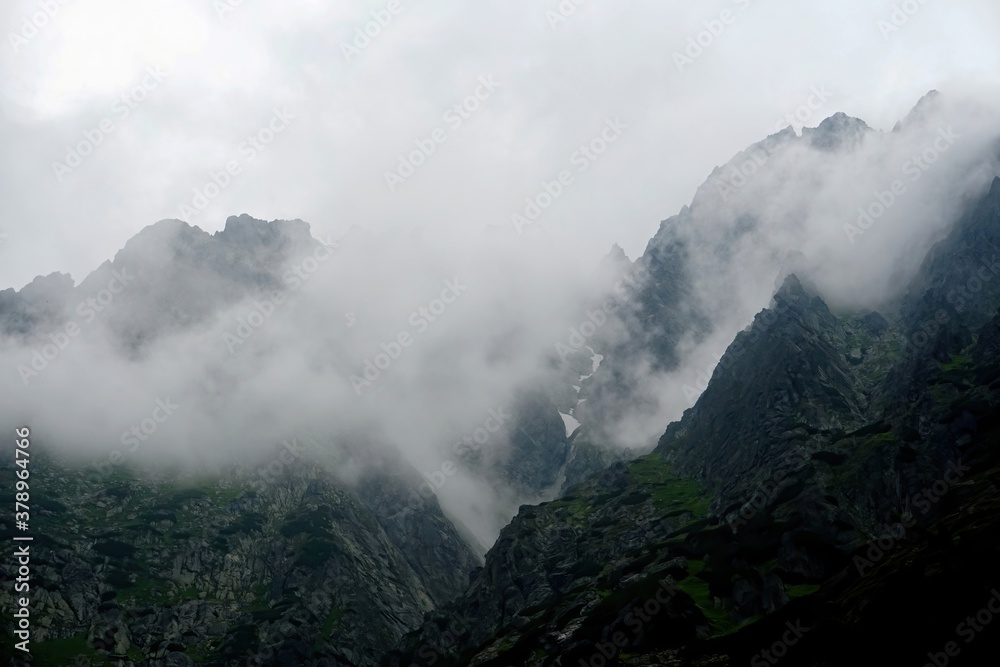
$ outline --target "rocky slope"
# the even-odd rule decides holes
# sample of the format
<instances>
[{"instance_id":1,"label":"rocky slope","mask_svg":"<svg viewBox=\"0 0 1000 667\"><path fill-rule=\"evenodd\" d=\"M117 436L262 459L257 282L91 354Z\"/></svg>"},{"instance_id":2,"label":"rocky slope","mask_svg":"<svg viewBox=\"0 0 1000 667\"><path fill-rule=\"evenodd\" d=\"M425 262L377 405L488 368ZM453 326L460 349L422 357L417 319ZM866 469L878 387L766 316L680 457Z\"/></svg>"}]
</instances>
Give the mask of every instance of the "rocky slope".
<instances>
[{"instance_id":1,"label":"rocky slope","mask_svg":"<svg viewBox=\"0 0 1000 667\"><path fill-rule=\"evenodd\" d=\"M433 500L416 495L421 477L385 459L353 484L340 483L332 472L339 464L324 458L328 449L297 442L258 467L199 476L113 469L106 474L90 472L47 455L43 443L33 445L33 469L45 471L33 486L36 508L32 523L33 656L35 665L245 665L249 664L374 665L378 654L418 623L423 614L457 595L467 585L469 572L480 564ZM14 570L6 563L0 570L0 608L12 609ZM5 540L14 535L14 526L5 520L0 527ZM12 659L13 647L4 645L3 664ZM2 474L13 476L13 469L5 465Z\"/></svg>"},{"instance_id":2,"label":"rocky slope","mask_svg":"<svg viewBox=\"0 0 1000 667\"><path fill-rule=\"evenodd\" d=\"M310 235L309 225L301 220L264 222L245 215L229 217L224 230L211 235L178 220L163 220L148 227L131 239L112 261L106 262L74 287L71 277L61 274L40 277L17 293L11 288L0 293L0 332L22 336L29 340L44 340L44 335L72 320L91 323L90 311L102 313L101 320L121 343L137 349L152 339L204 321L218 311L256 293L287 287L282 279L287 264L307 254L320 243ZM96 299L111 284L115 293L112 303L87 304L87 298Z\"/></svg>"},{"instance_id":3,"label":"rocky slope","mask_svg":"<svg viewBox=\"0 0 1000 667\"><path fill-rule=\"evenodd\" d=\"M795 665L840 665L860 645L844 639L878 638L876 654L915 661L945 645L963 615L975 613L990 598L990 563L997 553L1000 375L997 341L999 323L1000 267L1000 177L929 256L894 313L832 313L822 299L790 275L772 303L730 347L698 403L666 431L652 455L612 467L555 502L523 508L488 555L464 597L431 614L424 626L383 659L383 665L739 664L775 656L797 650ZM963 652L967 665L997 646L996 632L985 636ZM920 642L913 642L912 627L928 628Z\"/></svg>"},{"instance_id":4,"label":"rocky slope","mask_svg":"<svg viewBox=\"0 0 1000 667\"><path fill-rule=\"evenodd\" d=\"M478 475L504 503L547 501L522 507L482 562L433 498L421 496L425 480L375 443L364 443L348 461L326 444L299 455L194 475L120 467L94 476L37 442L37 503L35 664L137 667L176 665L628 665L765 664L795 650L788 664L835 665L858 660L850 652L874 642L875 661L923 660L958 635L954 624L986 602L1000 506L997 406L1000 401L1000 178L932 249L904 295L873 312L832 307L791 253L761 259L780 279L772 301L730 345L701 398L639 459L612 443L623 414L655 415L658 398L641 378L679 367L686 349L714 334L711 311L742 308L739 273L705 268L735 266L741 238L761 233L765 221L736 207L718 212L728 196L708 182L688 208L662 224L643 257L631 263L618 248L600 268L588 314L615 300L619 308L532 378L511 406L511 427L485 450L456 453L457 464ZM152 225L77 288L66 275L41 278L19 292L0 292L0 330L32 345L72 315L75 304L139 262L144 269L102 322L130 356L160 336L197 327L220 309L285 284L284 266L317 247L302 221L265 223L242 215L213 236L174 220ZM760 151L779 177L801 151L846 155L869 142L885 140L862 122L839 113L801 136L782 131L739 155L726 169ZM985 628L960 651L967 665L997 646ZM0 563L0 610L9 618L13 569ZM0 519L0 538L14 533L8 519ZM20 664L5 644L0 661ZM897 133L921 125L917 113ZM914 630L927 642L904 642Z\"/></svg>"}]
</instances>

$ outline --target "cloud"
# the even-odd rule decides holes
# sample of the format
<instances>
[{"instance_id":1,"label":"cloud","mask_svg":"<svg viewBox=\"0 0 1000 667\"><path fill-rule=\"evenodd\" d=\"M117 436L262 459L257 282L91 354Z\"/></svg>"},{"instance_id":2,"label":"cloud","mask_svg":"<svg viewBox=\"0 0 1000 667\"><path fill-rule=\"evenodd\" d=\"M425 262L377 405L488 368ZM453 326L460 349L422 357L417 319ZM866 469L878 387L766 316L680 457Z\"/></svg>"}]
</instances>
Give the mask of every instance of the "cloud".
<instances>
[{"instance_id":1,"label":"cloud","mask_svg":"<svg viewBox=\"0 0 1000 667\"><path fill-rule=\"evenodd\" d=\"M193 320L121 352L127 321L100 317L91 322L67 304L82 332L26 387L16 369L51 340L0 342L0 401L68 449L100 458L122 447L122 435L152 417L157 431L127 456L210 465L267 448L297 432L360 443L360 434L402 449L418 470L438 470L452 443L541 376L555 348L591 307L590 270L615 241L636 258L658 229L658 221L694 200L673 234L690 235L697 301L711 325L706 338L685 340L681 370L635 377L650 405L639 420L623 420L615 445L646 446L691 400L685 393L769 298L786 255L801 250L811 278L837 308L874 307L901 286L926 248L991 172L982 155L994 106L982 102L940 117L963 136L869 229L850 244L843 227L905 172L905 160L934 140L936 118L923 130L889 131L927 89L939 88L957 107L997 89L1000 9L987 0L957 6L929 3L887 37L877 23L892 12L891 2L807 5L789 0L672 7L649 0L624 6L586 1L554 27L547 12L560 10L556 0L464 4L402 1L389 21L384 0L333 6L304 0L279 5L230 1L221 16L211 2L67 1L37 26L38 2L7 2L2 13L0 136L7 150L0 166L0 285L18 288L57 270L83 279L156 219L181 217L201 193L208 203L191 221L210 234L224 229L228 215L245 211L260 219L307 219L316 238L343 238L344 249L295 289L280 277L309 257L292 252L276 275L285 298L268 316L258 306L269 292L208 302ZM863 119L876 130L855 152L820 152L792 139L724 202L705 176L804 106L813 112L794 121L798 131L840 110ZM447 507L488 543L519 500L464 473L440 491ZM511 220L616 117L629 127L547 207L532 233L518 234ZM137 322L173 321L178 304L140 281L124 299ZM725 8L740 15L683 74L672 57ZM384 175L434 135L435 150L394 190ZM242 148L269 127L277 108L295 117L251 158ZM177 293L205 296L184 287L212 283L211 274L175 276ZM56 173L83 141L92 145L70 174ZM447 114L472 96L479 102L457 126ZM169 397L179 408L161 423L150 415ZM441 293L455 280L469 287L447 304ZM159 266L156 242L141 253L140 265ZM375 365L379 377L357 390L368 363ZM224 172L232 178L211 197L205 190ZM95 297L105 285L86 284L78 298ZM831 97L810 107L815 89L824 85ZM242 319L254 331L243 343L237 329ZM152 87L149 67L169 72ZM481 87L491 77L501 83L486 96Z\"/></svg>"},{"instance_id":2,"label":"cloud","mask_svg":"<svg viewBox=\"0 0 1000 667\"><path fill-rule=\"evenodd\" d=\"M334 6L304 0L273 6L243 1L221 19L211 2L66 1L33 39L13 53L8 42L0 52L0 71L7 82L0 106L6 155L0 185L7 212L0 228L10 236L0 254L0 284L19 287L38 275L60 270L82 277L152 221L172 216L270 115L274 106L286 106L299 118L197 221L210 232L222 228L227 215L244 210L266 219L299 217L311 221L319 234L342 233L353 224L385 229L425 225L473 227L504 223L608 117L622 116L632 127L617 146L546 214L545 226L559 243L569 244L585 261L594 262L617 240L632 257L640 253L660 218L685 204L711 168L771 131L776 120L802 103L812 86L824 84L837 93L828 114L840 109L886 130L929 88L998 83L997 6L986 0L955 6L929 3L887 40L876 24L893 11L891 2L807 6L789 1L680 7L648 1L626 7L588 1L552 31L546 14L560 3L519 1L456 7L446 2L400 2L401 9L356 60L348 63L341 50L388 4L379 0ZM474 117L449 136L433 159L391 197L383 173L397 164L397 156L438 126L450 105L473 92L480 76L492 74L504 84ZM684 75L678 74L671 55L727 7L740 17ZM117 121L115 130L72 176L59 183L51 166L107 116ZM110 110L115 101L141 83L147 66L167 67L172 74L125 119ZM5 4L0 29L8 41L39 8L33 0Z\"/></svg>"}]
</instances>

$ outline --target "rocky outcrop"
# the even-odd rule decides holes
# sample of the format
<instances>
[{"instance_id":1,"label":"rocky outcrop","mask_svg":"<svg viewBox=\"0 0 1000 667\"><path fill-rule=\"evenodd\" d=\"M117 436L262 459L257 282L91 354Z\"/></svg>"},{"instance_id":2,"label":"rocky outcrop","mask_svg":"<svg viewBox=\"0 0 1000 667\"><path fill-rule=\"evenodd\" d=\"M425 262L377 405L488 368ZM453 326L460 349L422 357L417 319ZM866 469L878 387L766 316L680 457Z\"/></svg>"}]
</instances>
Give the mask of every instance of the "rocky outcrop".
<instances>
[{"instance_id":1,"label":"rocky outcrop","mask_svg":"<svg viewBox=\"0 0 1000 667\"><path fill-rule=\"evenodd\" d=\"M878 636L884 660L902 645L915 662L924 654L910 647L912 633L902 617L946 641L955 621L930 622L928 618L960 618L988 588L965 568L989 573L1000 503L1000 418L999 311L1000 281L982 283L976 304L965 304L972 317L949 315L917 345L912 335L920 323L931 321L979 258L991 255L1000 221L996 184L935 250L890 318L874 312L835 315L794 276L787 279L769 308L730 347L698 403L666 431L653 454L609 468L550 504L524 508L504 531L464 596L436 613L383 659L383 665L479 665L660 664L746 664L789 633L801 647L796 665L842 664L850 650L845 638L873 637L882 616L893 618ZM977 595L951 595L947 582L959 582ZM914 580L927 584L930 600L915 598Z\"/></svg>"},{"instance_id":2,"label":"rocky outcrop","mask_svg":"<svg viewBox=\"0 0 1000 667\"><path fill-rule=\"evenodd\" d=\"M128 666L286 664L309 665L375 665L378 656L421 620L423 614L459 594L467 585L469 573L479 563L431 498L418 505L410 501L420 476L397 465L352 486L338 481L328 469L304 458L264 484L237 470L224 475L151 477L119 469L106 476L84 473L35 449L32 461L47 474L32 486L37 510L33 516L32 651L36 664L65 665L78 655L84 663ZM9 620L13 604L13 570L5 564L0 572L4 585L0 605ZM4 522L2 535L9 539L15 527Z\"/></svg>"}]
</instances>

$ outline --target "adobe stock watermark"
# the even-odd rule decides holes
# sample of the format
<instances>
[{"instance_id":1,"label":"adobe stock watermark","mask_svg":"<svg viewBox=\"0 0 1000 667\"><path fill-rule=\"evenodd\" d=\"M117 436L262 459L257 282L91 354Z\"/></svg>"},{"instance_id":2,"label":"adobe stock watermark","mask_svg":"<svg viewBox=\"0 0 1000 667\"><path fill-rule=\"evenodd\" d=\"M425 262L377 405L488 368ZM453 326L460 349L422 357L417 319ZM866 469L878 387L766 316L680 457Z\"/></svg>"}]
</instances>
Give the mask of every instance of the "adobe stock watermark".
<instances>
[{"instance_id":1,"label":"adobe stock watermark","mask_svg":"<svg viewBox=\"0 0 1000 667\"><path fill-rule=\"evenodd\" d=\"M725 203L736 191L748 183L758 172L761 167L773 156L775 151L770 147L759 145L747 153L748 158L731 168L728 174L714 180L715 187ZM823 108L832 95L824 85L814 86L810 89L810 94L804 103L775 123L774 130L777 132L788 126L794 126L797 122L801 127L810 120L816 112Z\"/></svg>"},{"instance_id":2,"label":"adobe stock watermark","mask_svg":"<svg viewBox=\"0 0 1000 667\"><path fill-rule=\"evenodd\" d=\"M962 313L967 307L976 301L976 297L982 292L986 284L992 281L995 276L1000 276L1000 260L994 255L989 259L984 259L965 283L950 290L946 296L947 303L951 304L958 313ZM921 322L918 330L904 336L899 358L905 359L932 346L943 326L952 319L952 314L944 309L939 309L932 318Z\"/></svg>"},{"instance_id":3,"label":"adobe stock watermark","mask_svg":"<svg viewBox=\"0 0 1000 667\"><path fill-rule=\"evenodd\" d=\"M340 48L348 65L373 43L402 11L403 7L403 0L389 0L383 9L371 11L371 19L363 25L356 28L352 42L341 42Z\"/></svg>"},{"instance_id":4,"label":"adobe stock watermark","mask_svg":"<svg viewBox=\"0 0 1000 667\"><path fill-rule=\"evenodd\" d=\"M511 220L518 234L523 233L524 227L534 224L541 216L575 181L576 176L571 169L565 169L560 171L552 181L542 180L541 189L535 196L526 198L523 211L511 214ZM618 116L613 119L607 119L601 132L588 142L582 145L569 156L569 163L576 168L577 173L582 174L614 144L629 127Z\"/></svg>"},{"instance_id":5,"label":"adobe stock watermark","mask_svg":"<svg viewBox=\"0 0 1000 667\"><path fill-rule=\"evenodd\" d=\"M54 19L60 11L71 0L38 0L39 10L27 16L22 17L19 31L8 32L8 40L11 46L13 54L17 55L21 46L26 45L31 40Z\"/></svg>"},{"instance_id":6,"label":"adobe stock watermark","mask_svg":"<svg viewBox=\"0 0 1000 667\"><path fill-rule=\"evenodd\" d=\"M949 291L946 297L946 301L954 306L956 310L960 312L965 309L966 304L974 300L975 296L981 292L986 283L991 282L995 276L1000 276L1000 261L995 253L988 261L984 259L964 285L959 286Z\"/></svg>"},{"instance_id":7,"label":"adobe stock watermark","mask_svg":"<svg viewBox=\"0 0 1000 667\"><path fill-rule=\"evenodd\" d=\"M159 429L180 407L172 402L169 396L164 399L156 399L153 409L150 414L121 434L120 441L123 447L128 447L128 452L133 453L137 451L140 445L145 443L151 439ZM125 458L124 453L120 450L116 449L110 452L107 461L93 466L93 471L87 478L92 482L99 482L112 474L114 467L120 465Z\"/></svg>"},{"instance_id":8,"label":"adobe stock watermark","mask_svg":"<svg viewBox=\"0 0 1000 667\"><path fill-rule=\"evenodd\" d=\"M380 343L381 351L364 361L364 370L359 374L350 375L350 381L356 395L359 396L378 379L394 362L400 358L405 350L413 344L417 336L427 331L431 324L440 319L448 309L469 288L455 279L445 281L444 287L439 296L410 314L408 321L414 332L404 330L387 343Z\"/></svg>"},{"instance_id":9,"label":"adobe stock watermark","mask_svg":"<svg viewBox=\"0 0 1000 667\"><path fill-rule=\"evenodd\" d=\"M559 25L565 22L574 15L579 7L590 0L560 0L555 10L551 9L547 10L545 15L551 30L555 31Z\"/></svg>"},{"instance_id":10,"label":"adobe stock watermark","mask_svg":"<svg viewBox=\"0 0 1000 667\"><path fill-rule=\"evenodd\" d=\"M250 484L251 488L258 493L262 493L271 488L285 470L302 458L306 450L305 446L301 445L295 437L290 440L286 439L281 442L279 454L268 464L257 469L256 474Z\"/></svg>"},{"instance_id":11,"label":"adobe stock watermark","mask_svg":"<svg viewBox=\"0 0 1000 667\"><path fill-rule=\"evenodd\" d=\"M87 128L82 133L82 139L73 145L67 145L63 162L52 161L52 170L60 183L70 174L83 164L85 158L93 154L106 138L116 130L120 122L125 120L170 74L160 66L146 66L144 75L140 83L120 95L110 106L110 114L102 118L94 128Z\"/></svg>"},{"instance_id":12,"label":"adobe stock watermark","mask_svg":"<svg viewBox=\"0 0 1000 667\"><path fill-rule=\"evenodd\" d=\"M782 317L791 310L791 304L785 299L775 299L774 306L765 309L758 313L753 322L749 331L742 335L741 331L729 346L713 371L700 375L697 381L698 388L702 391L706 390L712 375L720 369L735 374L737 370L736 363L748 350L752 349L770 329L780 321ZM696 396L694 388L685 385L685 396Z\"/></svg>"},{"instance_id":13,"label":"adobe stock watermark","mask_svg":"<svg viewBox=\"0 0 1000 667\"><path fill-rule=\"evenodd\" d=\"M615 302L615 297L611 297L594 310L586 310L585 319L577 326L569 328L569 336L565 344L561 340L555 344L555 350L560 355L560 359L565 362L568 355L587 347L587 343L608 321L620 309L620 304ZM632 270L617 281L614 287L614 292L620 297L626 295L626 284L636 289L651 276L647 268L635 263Z\"/></svg>"},{"instance_id":14,"label":"adobe stock watermark","mask_svg":"<svg viewBox=\"0 0 1000 667\"><path fill-rule=\"evenodd\" d=\"M409 178L435 154L439 145L444 144L449 138L448 130L437 126L428 136L414 141L416 148L408 153L399 155L396 171L384 171L384 178L389 189L392 193ZM454 103L443 113L442 119L452 131L458 130L493 94L501 86L492 73L478 77L478 84L473 93Z\"/></svg>"},{"instance_id":15,"label":"adobe stock watermark","mask_svg":"<svg viewBox=\"0 0 1000 667\"><path fill-rule=\"evenodd\" d=\"M867 207L859 207L856 224L846 223L843 228L849 242L854 245L856 237L863 235L869 229L902 197L908 192L908 186L902 179L896 179L890 185L888 189L874 192L874 200ZM902 166L903 175L909 176L911 182L916 182L952 147L957 139L961 137L950 126L946 129L941 128L937 130L937 139L920 153L912 155Z\"/></svg>"},{"instance_id":16,"label":"adobe stock watermark","mask_svg":"<svg viewBox=\"0 0 1000 667\"><path fill-rule=\"evenodd\" d=\"M488 410L488 416L481 425L459 439L452 446L452 453L458 458L465 456L469 452L478 452L490 441L494 434L500 431L511 417L502 407ZM459 469L458 465L451 459L446 459L436 471L425 471L421 474L425 481L420 484L417 489L411 491L408 504L412 508L422 507L425 499L436 497L436 492L443 488L449 478L455 475Z\"/></svg>"},{"instance_id":17,"label":"adobe stock watermark","mask_svg":"<svg viewBox=\"0 0 1000 667\"><path fill-rule=\"evenodd\" d=\"M24 385L28 386L31 379L37 377L48 368L69 345L71 341L82 333L83 327L75 319L71 319L62 329L50 333L45 337L50 341L39 349L32 347L32 355L29 365L18 365L17 372ZM105 288L98 291L96 295L83 300L77 305L76 312L83 320L83 325L88 325L95 321L98 315L106 310L114 300L136 277L127 267L119 271L114 269L111 271L112 277Z\"/></svg>"},{"instance_id":18,"label":"adobe stock watermark","mask_svg":"<svg viewBox=\"0 0 1000 667\"><path fill-rule=\"evenodd\" d=\"M751 658L751 667L765 667L776 664L789 653L789 649L797 644L810 628L803 627L800 619L794 623L790 621L786 622L786 630L780 639L776 641L767 649L760 651Z\"/></svg>"},{"instance_id":19,"label":"adobe stock watermark","mask_svg":"<svg viewBox=\"0 0 1000 667\"><path fill-rule=\"evenodd\" d=\"M703 25L705 29L688 38L686 47L683 52L677 51L673 52L673 59L679 73L683 73L685 68L691 65L709 50L725 32L729 26L735 23L738 14L730 9L723 9L718 17L704 21ZM754 0L731 0L742 12L749 8Z\"/></svg>"},{"instance_id":20,"label":"adobe stock watermark","mask_svg":"<svg viewBox=\"0 0 1000 667\"><path fill-rule=\"evenodd\" d=\"M825 84L810 87L810 94L806 99L804 103L791 112L787 113L775 123L774 128L775 132L780 131L786 127L798 125L802 127L812 119L815 113L824 107L833 94L827 90Z\"/></svg>"},{"instance_id":21,"label":"adobe stock watermark","mask_svg":"<svg viewBox=\"0 0 1000 667\"><path fill-rule=\"evenodd\" d=\"M632 639L622 630L616 631L605 641L595 641L597 651L587 660L579 659L578 667L604 667L609 664L616 664L620 653L638 636L645 624L653 620L672 600L679 592L672 578L668 576L659 580L659 585L653 594L643 602L634 605L624 614L624 622L633 635ZM602 637L610 633L611 627L605 626Z\"/></svg>"},{"instance_id":22,"label":"adobe stock watermark","mask_svg":"<svg viewBox=\"0 0 1000 667\"><path fill-rule=\"evenodd\" d=\"M449 614L447 625L440 634L438 641L430 641L422 644L416 651L416 657L411 659L408 667L428 667L438 664L446 654L448 650L459 646L460 638L468 634L471 628L467 623L469 618L460 614ZM539 530L546 530L557 525L565 526L546 513L541 513L540 517L536 514L535 525ZM661 581L668 592L672 591L669 582ZM576 527L570 527L573 532L577 532Z\"/></svg>"},{"instance_id":23,"label":"adobe stock watermark","mask_svg":"<svg viewBox=\"0 0 1000 667\"><path fill-rule=\"evenodd\" d=\"M893 10L887 19L878 19L877 26L884 39L887 40L892 33L896 32L908 23L911 19L929 0L904 0L904 2L893 5Z\"/></svg>"},{"instance_id":24,"label":"adobe stock watermark","mask_svg":"<svg viewBox=\"0 0 1000 667\"><path fill-rule=\"evenodd\" d=\"M284 290L276 290L268 296L254 300L253 309L244 317L237 318L237 325L233 333L227 332L223 334L223 341L229 350L230 354L234 354L240 346L249 340L275 313L285 301L289 294L298 290L319 270L320 266L331 258L338 244L327 237L326 242L322 242L314 248L312 255L295 264L282 275L282 280L285 286Z\"/></svg>"},{"instance_id":25,"label":"adobe stock watermark","mask_svg":"<svg viewBox=\"0 0 1000 667\"><path fill-rule=\"evenodd\" d=\"M694 380L694 384L684 384L682 388L685 398L692 405L707 388L718 365L718 361L714 364L711 364L703 369Z\"/></svg>"},{"instance_id":26,"label":"adobe stock watermark","mask_svg":"<svg viewBox=\"0 0 1000 667\"><path fill-rule=\"evenodd\" d=\"M226 162L223 168L209 173L209 179L201 186L193 189L194 195L190 203L180 205L179 216L181 220L189 221L197 216L232 183L233 179L241 174L243 167L251 163L282 133L287 129L296 116L285 107L273 109L273 114L265 126L246 138L238 147L236 157Z\"/></svg>"},{"instance_id":27,"label":"adobe stock watermark","mask_svg":"<svg viewBox=\"0 0 1000 667\"><path fill-rule=\"evenodd\" d=\"M970 615L957 625L955 629L955 634L964 639L966 646L975 640L978 634L984 631L993 621L995 616L1000 614L1000 591L994 588L990 591L991 596L980 610L974 615ZM940 652L927 652L928 660L923 667L946 667L951 663L952 659L960 655L962 648L956 641L948 641Z\"/></svg>"},{"instance_id":28,"label":"adobe stock watermark","mask_svg":"<svg viewBox=\"0 0 1000 667\"><path fill-rule=\"evenodd\" d=\"M708 366L695 378L694 385L688 384L683 385L682 390L686 399L693 404L702 393L707 389L714 374L720 370L731 371L735 373L734 365L737 361L747 350L752 348L771 327L779 321L779 317L787 313L790 309L789 303L784 300L778 300L773 307L762 310L754 319L750 331L746 332L745 338L738 334L717 363Z\"/></svg>"},{"instance_id":29,"label":"adobe stock watermark","mask_svg":"<svg viewBox=\"0 0 1000 667\"><path fill-rule=\"evenodd\" d=\"M866 570L872 568L888 554L906 534L906 529L916 526L916 521L911 514L904 514L898 522L885 528L881 536L869 543L864 555L855 555L853 561L859 576L864 576ZM942 499L971 469L960 460L948 462L947 468L942 478L912 496L904 506L907 510L911 505L926 515L934 505Z\"/></svg>"}]
</instances>

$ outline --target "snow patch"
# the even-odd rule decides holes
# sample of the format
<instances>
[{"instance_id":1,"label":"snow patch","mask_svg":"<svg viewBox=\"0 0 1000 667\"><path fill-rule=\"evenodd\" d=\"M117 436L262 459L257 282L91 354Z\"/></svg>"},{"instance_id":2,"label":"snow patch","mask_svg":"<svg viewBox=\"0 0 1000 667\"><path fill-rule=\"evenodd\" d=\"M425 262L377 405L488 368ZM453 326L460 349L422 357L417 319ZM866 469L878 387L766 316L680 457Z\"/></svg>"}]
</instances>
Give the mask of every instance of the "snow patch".
<instances>
[{"instance_id":1,"label":"snow patch","mask_svg":"<svg viewBox=\"0 0 1000 667\"><path fill-rule=\"evenodd\" d=\"M591 347L587 346L586 350L587 349L591 352L592 370L591 375L597 371L603 360L605 356L599 354Z\"/></svg>"},{"instance_id":2,"label":"snow patch","mask_svg":"<svg viewBox=\"0 0 1000 667\"><path fill-rule=\"evenodd\" d=\"M591 347L588 346L585 348L591 352L592 372L589 374L580 376L579 381L582 382L591 377L599 368L604 358L604 355L597 354Z\"/></svg>"},{"instance_id":3,"label":"snow patch","mask_svg":"<svg viewBox=\"0 0 1000 667\"><path fill-rule=\"evenodd\" d=\"M600 366L605 356L595 353L592 359L593 366L592 367L592 374L596 372Z\"/></svg>"},{"instance_id":4,"label":"snow patch","mask_svg":"<svg viewBox=\"0 0 1000 667\"><path fill-rule=\"evenodd\" d=\"M559 412L560 415L563 419L566 431L566 437L570 437L575 430L581 425L573 416Z\"/></svg>"}]
</instances>

